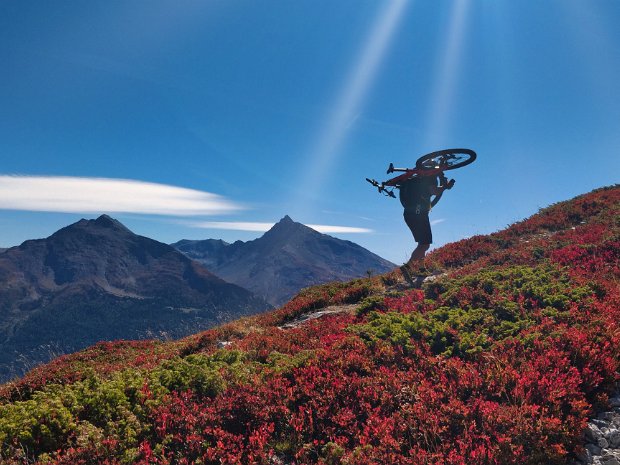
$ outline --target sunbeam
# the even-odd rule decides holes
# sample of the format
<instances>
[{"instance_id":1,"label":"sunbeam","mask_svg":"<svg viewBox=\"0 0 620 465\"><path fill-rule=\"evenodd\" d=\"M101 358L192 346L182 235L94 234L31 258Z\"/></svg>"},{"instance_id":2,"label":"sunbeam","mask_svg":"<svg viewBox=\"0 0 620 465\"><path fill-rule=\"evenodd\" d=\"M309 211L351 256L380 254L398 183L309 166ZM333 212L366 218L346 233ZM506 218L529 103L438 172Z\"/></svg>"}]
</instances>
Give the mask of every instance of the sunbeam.
<instances>
[{"instance_id":1,"label":"sunbeam","mask_svg":"<svg viewBox=\"0 0 620 465\"><path fill-rule=\"evenodd\" d=\"M426 146L432 147L444 144L444 139L452 112L451 105L455 100L455 96L459 71L463 54L463 46L469 6L469 0L455 0L447 29L447 39L440 49L445 50L435 73L436 79L436 88L429 94L431 95L428 124L426 130Z\"/></svg>"},{"instance_id":2,"label":"sunbeam","mask_svg":"<svg viewBox=\"0 0 620 465\"><path fill-rule=\"evenodd\" d=\"M352 69L341 90L331 113L327 119L327 123L320 132L316 144L310 152L304 178L300 184L300 195L320 189L329 171L334 164L338 156L338 152L344 140L346 135L354 124L387 48L405 8L408 0L391 0L378 17ZM300 205L298 200L294 205Z\"/></svg>"}]
</instances>

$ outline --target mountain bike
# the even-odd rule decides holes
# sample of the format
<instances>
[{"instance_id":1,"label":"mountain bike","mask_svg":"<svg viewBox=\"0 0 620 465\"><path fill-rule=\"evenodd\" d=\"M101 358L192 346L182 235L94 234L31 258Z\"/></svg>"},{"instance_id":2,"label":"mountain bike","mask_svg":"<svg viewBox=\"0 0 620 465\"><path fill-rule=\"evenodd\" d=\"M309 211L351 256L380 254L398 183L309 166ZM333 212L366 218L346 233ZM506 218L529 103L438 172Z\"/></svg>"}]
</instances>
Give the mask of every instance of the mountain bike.
<instances>
[{"instance_id":1,"label":"mountain bike","mask_svg":"<svg viewBox=\"0 0 620 465\"><path fill-rule=\"evenodd\" d=\"M395 198L394 189L400 187L401 184L408 180L418 176L436 176L441 179L445 179L444 171L451 170L465 166L472 163L476 158L476 154L473 150L460 148L456 149L447 149L434 152L424 155L417 160L414 168L396 168L391 162L386 173L400 172L404 173L381 183L373 179L365 178L368 182L378 189L378 193Z\"/></svg>"}]
</instances>

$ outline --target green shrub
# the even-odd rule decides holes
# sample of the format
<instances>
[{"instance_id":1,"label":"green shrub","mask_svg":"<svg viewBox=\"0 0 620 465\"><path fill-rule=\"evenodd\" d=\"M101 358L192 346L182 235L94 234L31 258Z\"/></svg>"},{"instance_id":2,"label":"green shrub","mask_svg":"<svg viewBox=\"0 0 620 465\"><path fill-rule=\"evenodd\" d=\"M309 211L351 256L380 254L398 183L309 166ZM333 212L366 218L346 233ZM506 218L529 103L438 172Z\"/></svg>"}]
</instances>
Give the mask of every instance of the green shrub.
<instances>
[{"instance_id":1,"label":"green shrub","mask_svg":"<svg viewBox=\"0 0 620 465\"><path fill-rule=\"evenodd\" d=\"M225 361L221 361L205 355L199 354L195 354L182 358L177 358L166 361L158 369L151 371L150 378L151 383L155 385L159 384L169 391L182 391L190 389L199 395L213 397L224 389L224 380L219 372L219 368L227 363Z\"/></svg>"},{"instance_id":2,"label":"green shrub","mask_svg":"<svg viewBox=\"0 0 620 465\"><path fill-rule=\"evenodd\" d=\"M136 455L136 448L149 432L148 416L153 409L161 405L166 395L172 391L190 390L201 396L213 397L225 389L225 381L220 371L225 367L232 371L243 365L243 352L222 350L212 355L193 355L166 360L158 367L149 372L136 369L127 369L116 373L106 379L92 372L82 380L69 385L49 384L44 390L34 393L30 400L0 405L0 456L9 456L20 450L27 451L29 461L64 447L69 442L82 446L100 444L103 438L114 439L120 442L129 460Z\"/></svg>"}]
</instances>

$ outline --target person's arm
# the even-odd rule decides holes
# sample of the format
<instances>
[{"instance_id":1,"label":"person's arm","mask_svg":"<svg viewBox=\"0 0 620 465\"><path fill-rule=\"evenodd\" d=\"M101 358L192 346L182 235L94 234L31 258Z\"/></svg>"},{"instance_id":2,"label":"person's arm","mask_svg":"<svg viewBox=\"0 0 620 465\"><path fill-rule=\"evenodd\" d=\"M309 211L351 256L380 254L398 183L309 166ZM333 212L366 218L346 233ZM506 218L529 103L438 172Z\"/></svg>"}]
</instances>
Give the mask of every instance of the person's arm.
<instances>
[{"instance_id":1,"label":"person's arm","mask_svg":"<svg viewBox=\"0 0 620 465\"><path fill-rule=\"evenodd\" d=\"M438 203L442 196L444 191L453 187L455 180L453 179L448 182L446 177L442 176L440 179L440 185L432 188L432 195L435 196L431 202L431 209Z\"/></svg>"}]
</instances>

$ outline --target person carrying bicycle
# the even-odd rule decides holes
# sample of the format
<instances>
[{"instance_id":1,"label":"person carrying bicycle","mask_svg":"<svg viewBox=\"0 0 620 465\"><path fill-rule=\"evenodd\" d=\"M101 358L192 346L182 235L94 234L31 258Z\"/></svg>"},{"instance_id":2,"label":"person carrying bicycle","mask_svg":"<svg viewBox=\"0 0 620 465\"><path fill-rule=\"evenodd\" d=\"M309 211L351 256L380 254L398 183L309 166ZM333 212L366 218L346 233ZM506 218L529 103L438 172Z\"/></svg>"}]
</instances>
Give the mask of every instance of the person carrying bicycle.
<instances>
[{"instance_id":1,"label":"person carrying bicycle","mask_svg":"<svg viewBox=\"0 0 620 465\"><path fill-rule=\"evenodd\" d=\"M416 176L402 182L397 186L399 190L399 199L404 209L404 219L418 245L413 251L409 260L400 268L406 279L412 274L419 274L421 264L432 242L432 232L429 217L429 212L438 202L446 189L451 189L455 183L454 179L448 181L442 172L441 175Z\"/></svg>"},{"instance_id":2,"label":"person carrying bicycle","mask_svg":"<svg viewBox=\"0 0 620 465\"><path fill-rule=\"evenodd\" d=\"M419 278L425 274L424 269L420 266L432 242L432 234L429 217L429 212L438 202L446 189L451 189L455 183L454 179L448 181L443 172L471 164L478 157L472 149L458 148L436 151L422 156L416 162L415 168L395 168L391 162L386 173L402 172L402 174L381 183L373 179L365 178L371 185L377 188L379 193L389 197L395 198L394 189L399 189L400 201L404 209L404 219L418 245L413 251L409 260L400 268L404 278L411 284L416 285L412 278L412 273Z\"/></svg>"}]
</instances>

